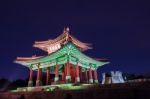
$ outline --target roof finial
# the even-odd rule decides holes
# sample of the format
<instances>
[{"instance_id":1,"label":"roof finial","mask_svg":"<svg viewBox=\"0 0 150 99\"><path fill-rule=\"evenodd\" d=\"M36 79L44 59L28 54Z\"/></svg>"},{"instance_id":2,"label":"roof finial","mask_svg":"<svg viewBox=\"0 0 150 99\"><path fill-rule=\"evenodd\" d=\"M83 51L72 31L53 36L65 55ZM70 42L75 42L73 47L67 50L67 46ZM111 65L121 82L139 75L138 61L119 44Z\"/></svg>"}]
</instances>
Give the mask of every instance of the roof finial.
<instances>
[{"instance_id":1,"label":"roof finial","mask_svg":"<svg viewBox=\"0 0 150 99\"><path fill-rule=\"evenodd\" d=\"M69 27L66 27L66 31L69 32L70 31Z\"/></svg>"},{"instance_id":2,"label":"roof finial","mask_svg":"<svg viewBox=\"0 0 150 99\"><path fill-rule=\"evenodd\" d=\"M69 27L65 27L64 30L64 31L69 33L70 30Z\"/></svg>"}]
</instances>

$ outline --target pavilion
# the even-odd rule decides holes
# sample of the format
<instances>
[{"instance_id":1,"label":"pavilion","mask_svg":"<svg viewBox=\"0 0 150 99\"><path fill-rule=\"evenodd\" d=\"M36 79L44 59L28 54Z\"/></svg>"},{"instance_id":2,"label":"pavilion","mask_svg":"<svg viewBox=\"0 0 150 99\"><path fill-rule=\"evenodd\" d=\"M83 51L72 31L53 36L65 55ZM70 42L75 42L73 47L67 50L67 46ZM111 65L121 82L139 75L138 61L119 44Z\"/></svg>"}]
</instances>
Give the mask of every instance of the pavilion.
<instances>
[{"instance_id":1,"label":"pavilion","mask_svg":"<svg viewBox=\"0 0 150 99\"><path fill-rule=\"evenodd\" d=\"M51 84L70 83L82 83L80 82L87 83L98 83L97 72L97 68L101 66L109 63L110 62L105 62L101 60L97 60L89 57L84 54L83 51L90 49L92 49L91 44L87 43L84 43L80 41L71 35L70 32L69 28L65 28L62 34L56 38L54 39L50 39L46 41L36 41L33 46L47 52L48 53L46 56L42 56L22 57L17 57L16 61L14 62L22 65L25 66L30 69L29 75L29 79L28 86L31 87L33 86L33 71L37 71L36 87L37 86L42 86L41 80L42 74L42 72L46 72L46 83L48 86L51 82ZM52 83L50 80L50 74L55 74L54 80Z\"/></svg>"}]
</instances>

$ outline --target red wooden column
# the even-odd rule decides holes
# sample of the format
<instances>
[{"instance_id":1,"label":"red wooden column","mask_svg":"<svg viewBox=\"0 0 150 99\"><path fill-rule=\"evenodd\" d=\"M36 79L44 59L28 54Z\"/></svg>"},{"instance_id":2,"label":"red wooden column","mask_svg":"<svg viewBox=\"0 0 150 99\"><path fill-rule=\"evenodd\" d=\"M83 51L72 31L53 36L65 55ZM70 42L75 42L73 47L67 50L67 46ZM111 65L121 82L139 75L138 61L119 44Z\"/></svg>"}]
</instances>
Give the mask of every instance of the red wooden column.
<instances>
[{"instance_id":1,"label":"red wooden column","mask_svg":"<svg viewBox=\"0 0 150 99\"><path fill-rule=\"evenodd\" d=\"M42 84L41 79L42 69L40 68L38 68L37 77L36 82L36 86L41 86Z\"/></svg>"},{"instance_id":2,"label":"red wooden column","mask_svg":"<svg viewBox=\"0 0 150 99\"><path fill-rule=\"evenodd\" d=\"M65 81L65 74L66 73L62 72L62 81Z\"/></svg>"},{"instance_id":3,"label":"red wooden column","mask_svg":"<svg viewBox=\"0 0 150 99\"><path fill-rule=\"evenodd\" d=\"M94 73L94 82L97 83L98 83L97 71L95 68Z\"/></svg>"},{"instance_id":4,"label":"red wooden column","mask_svg":"<svg viewBox=\"0 0 150 99\"><path fill-rule=\"evenodd\" d=\"M50 69L51 68L47 67L46 76L46 85L49 85L50 83Z\"/></svg>"},{"instance_id":5,"label":"red wooden column","mask_svg":"<svg viewBox=\"0 0 150 99\"><path fill-rule=\"evenodd\" d=\"M63 82L64 84L65 80L65 71L66 73L65 69L65 65L63 65L62 76L61 74L61 79Z\"/></svg>"},{"instance_id":6,"label":"red wooden column","mask_svg":"<svg viewBox=\"0 0 150 99\"><path fill-rule=\"evenodd\" d=\"M54 81L56 83L58 83L59 79L59 66L60 65L56 64L55 72L55 76Z\"/></svg>"},{"instance_id":7,"label":"red wooden column","mask_svg":"<svg viewBox=\"0 0 150 99\"><path fill-rule=\"evenodd\" d=\"M76 76L75 75L75 69L73 65L74 64L70 64L70 70L71 82L74 83L75 81Z\"/></svg>"},{"instance_id":8,"label":"red wooden column","mask_svg":"<svg viewBox=\"0 0 150 99\"><path fill-rule=\"evenodd\" d=\"M93 83L92 70L90 66L89 71L89 83Z\"/></svg>"},{"instance_id":9,"label":"red wooden column","mask_svg":"<svg viewBox=\"0 0 150 99\"><path fill-rule=\"evenodd\" d=\"M82 82L82 77L83 79L82 74L82 67L80 66L79 70L80 82Z\"/></svg>"},{"instance_id":10,"label":"red wooden column","mask_svg":"<svg viewBox=\"0 0 150 99\"><path fill-rule=\"evenodd\" d=\"M65 63L64 66L64 80L66 83L66 79L67 71L67 67Z\"/></svg>"},{"instance_id":11,"label":"red wooden column","mask_svg":"<svg viewBox=\"0 0 150 99\"><path fill-rule=\"evenodd\" d=\"M70 69L70 63L68 61L66 64L66 83L71 82Z\"/></svg>"},{"instance_id":12,"label":"red wooden column","mask_svg":"<svg viewBox=\"0 0 150 99\"><path fill-rule=\"evenodd\" d=\"M89 71L85 70L85 80L87 84L88 82L88 72Z\"/></svg>"},{"instance_id":13,"label":"red wooden column","mask_svg":"<svg viewBox=\"0 0 150 99\"><path fill-rule=\"evenodd\" d=\"M75 79L76 83L78 83L80 82L79 69L78 62L76 65L76 81Z\"/></svg>"},{"instance_id":14,"label":"red wooden column","mask_svg":"<svg viewBox=\"0 0 150 99\"><path fill-rule=\"evenodd\" d=\"M33 71L31 67L30 69L29 76L28 87L32 87L33 85Z\"/></svg>"}]
</instances>

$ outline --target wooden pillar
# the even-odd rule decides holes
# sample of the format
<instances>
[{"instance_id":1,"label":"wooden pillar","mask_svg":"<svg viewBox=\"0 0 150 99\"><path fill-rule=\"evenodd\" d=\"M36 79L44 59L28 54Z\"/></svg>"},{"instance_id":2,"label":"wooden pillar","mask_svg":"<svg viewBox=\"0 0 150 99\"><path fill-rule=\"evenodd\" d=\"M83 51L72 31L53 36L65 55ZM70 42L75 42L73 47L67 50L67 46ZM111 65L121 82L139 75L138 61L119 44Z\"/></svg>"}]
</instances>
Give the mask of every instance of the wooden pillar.
<instances>
[{"instance_id":1,"label":"wooden pillar","mask_svg":"<svg viewBox=\"0 0 150 99\"><path fill-rule=\"evenodd\" d=\"M65 81L65 74L66 73L62 72L62 81Z\"/></svg>"},{"instance_id":2,"label":"wooden pillar","mask_svg":"<svg viewBox=\"0 0 150 99\"><path fill-rule=\"evenodd\" d=\"M94 82L97 83L98 83L98 81L97 72L95 68L94 73Z\"/></svg>"},{"instance_id":3,"label":"wooden pillar","mask_svg":"<svg viewBox=\"0 0 150 99\"><path fill-rule=\"evenodd\" d=\"M29 76L28 87L32 87L33 85L33 71L31 67L30 69Z\"/></svg>"},{"instance_id":4,"label":"wooden pillar","mask_svg":"<svg viewBox=\"0 0 150 99\"><path fill-rule=\"evenodd\" d=\"M49 85L50 83L50 69L51 68L47 67L46 76L46 85Z\"/></svg>"},{"instance_id":5,"label":"wooden pillar","mask_svg":"<svg viewBox=\"0 0 150 99\"><path fill-rule=\"evenodd\" d=\"M60 65L56 64L55 72L55 76L54 81L56 83L58 83L59 79L59 66Z\"/></svg>"},{"instance_id":6,"label":"wooden pillar","mask_svg":"<svg viewBox=\"0 0 150 99\"><path fill-rule=\"evenodd\" d=\"M79 70L80 81L81 83L83 79L82 75L83 77L82 72L82 67L80 67Z\"/></svg>"},{"instance_id":7,"label":"wooden pillar","mask_svg":"<svg viewBox=\"0 0 150 99\"><path fill-rule=\"evenodd\" d=\"M85 70L85 80L87 84L88 82L88 72L89 71Z\"/></svg>"},{"instance_id":8,"label":"wooden pillar","mask_svg":"<svg viewBox=\"0 0 150 99\"><path fill-rule=\"evenodd\" d=\"M78 62L76 65L76 80L75 78L76 83L79 83L80 82L79 69Z\"/></svg>"},{"instance_id":9,"label":"wooden pillar","mask_svg":"<svg viewBox=\"0 0 150 99\"><path fill-rule=\"evenodd\" d=\"M67 83L71 82L70 69L70 63L68 61L66 64L66 83Z\"/></svg>"},{"instance_id":10,"label":"wooden pillar","mask_svg":"<svg viewBox=\"0 0 150 99\"><path fill-rule=\"evenodd\" d=\"M66 79L67 71L67 67L65 63L64 66L64 80L66 83Z\"/></svg>"},{"instance_id":11,"label":"wooden pillar","mask_svg":"<svg viewBox=\"0 0 150 99\"><path fill-rule=\"evenodd\" d=\"M89 83L93 83L92 70L90 66L89 71Z\"/></svg>"},{"instance_id":12,"label":"wooden pillar","mask_svg":"<svg viewBox=\"0 0 150 99\"><path fill-rule=\"evenodd\" d=\"M61 78L61 79L63 82L64 84L65 78L65 65L63 65L62 73Z\"/></svg>"},{"instance_id":13,"label":"wooden pillar","mask_svg":"<svg viewBox=\"0 0 150 99\"><path fill-rule=\"evenodd\" d=\"M37 77L36 82L36 86L41 86L42 84L41 79L42 73L42 69L40 68L38 68Z\"/></svg>"}]
</instances>

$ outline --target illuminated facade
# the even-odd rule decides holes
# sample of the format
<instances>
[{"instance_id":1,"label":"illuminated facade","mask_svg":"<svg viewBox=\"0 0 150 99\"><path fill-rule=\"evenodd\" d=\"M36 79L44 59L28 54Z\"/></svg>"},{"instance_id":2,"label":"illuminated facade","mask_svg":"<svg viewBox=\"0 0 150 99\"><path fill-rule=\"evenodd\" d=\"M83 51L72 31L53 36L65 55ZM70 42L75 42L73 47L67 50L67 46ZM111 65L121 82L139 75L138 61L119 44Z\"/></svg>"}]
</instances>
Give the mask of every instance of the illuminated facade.
<instances>
[{"instance_id":1,"label":"illuminated facade","mask_svg":"<svg viewBox=\"0 0 150 99\"><path fill-rule=\"evenodd\" d=\"M102 73L102 84L106 84L117 83L125 83L125 80L123 79L122 72L118 71L114 72L115 71L111 71L111 74L109 78L108 76L107 78L106 73Z\"/></svg>"},{"instance_id":2,"label":"illuminated facade","mask_svg":"<svg viewBox=\"0 0 150 99\"><path fill-rule=\"evenodd\" d=\"M14 62L23 65L29 68L30 70L28 86L33 86L33 71L37 71L36 87L37 86L41 86L42 84L41 82L42 72L46 72L46 83L48 86L51 82L51 84L55 84L76 83L98 83L97 75L97 71L96 71L98 67L109 63L110 62L105 62L91 58L82 53L84 52L83 51L90 49L92 49L91 44L87 43L84 43L80 41L71 35L70 34L69 28L65 28L62 34L56 38L54 39L50 39L46 41L36 41L33 46L47 52L49 54L45 56L41 56L23 57L17 57L16 61ZM55 74L54 80L52 82L50 79L50 74Z\"/></svg>"}]
</instances>

